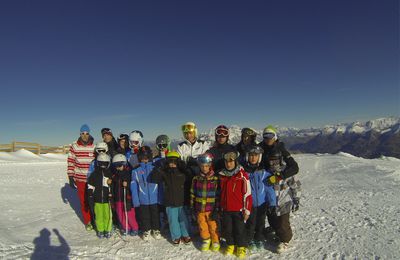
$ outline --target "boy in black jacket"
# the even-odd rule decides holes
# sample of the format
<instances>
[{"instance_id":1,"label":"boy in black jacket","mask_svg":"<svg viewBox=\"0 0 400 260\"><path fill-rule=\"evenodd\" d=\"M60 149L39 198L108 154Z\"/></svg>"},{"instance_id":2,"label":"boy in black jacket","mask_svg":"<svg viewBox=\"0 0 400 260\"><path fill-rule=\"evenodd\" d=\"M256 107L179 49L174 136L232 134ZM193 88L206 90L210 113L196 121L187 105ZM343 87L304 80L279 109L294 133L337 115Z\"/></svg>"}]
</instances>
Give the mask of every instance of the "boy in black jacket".
<instances>
[{"instance_id":1,"label":"boy in black jacket","mask_svg":"<svg viewBox=\"0 0 400 260\"><path fill-rule=\"evenodd\" d=\"M97 235L100 239L104 237L109 238L111 237L112 223L112 218L111 207L110 202L112 198L111 186L112 180L112 174L109 168L110 164L110 156L104 153L98 155L96 164L94 172L90 176L88 180L88 193L89 199L94 205L95 219L97 231Z\"/></svg>"}]
</instances>

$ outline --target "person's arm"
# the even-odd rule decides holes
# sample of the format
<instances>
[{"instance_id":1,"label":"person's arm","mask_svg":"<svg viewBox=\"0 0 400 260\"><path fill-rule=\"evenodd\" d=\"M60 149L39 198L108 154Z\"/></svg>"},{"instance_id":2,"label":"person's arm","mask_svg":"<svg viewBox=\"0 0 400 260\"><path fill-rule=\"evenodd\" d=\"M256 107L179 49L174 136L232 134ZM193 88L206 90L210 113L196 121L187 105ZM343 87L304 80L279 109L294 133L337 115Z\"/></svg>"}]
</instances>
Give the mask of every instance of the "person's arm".
<instances>
[{"instance_id":1,"label":"person's arm","mask_svg":"<svg viewBox=\"0 0 400 260\"><path fill-rule=\"evenodd\" d=\"M74 182L75 170L75 157L76 159L74 147L75 146L71 145L68 155L67 164L67 173L69 181L69 183L72 188L76 188L75 181Z\"/></svg>"},{"instance_id":2,"label":"person's arm","mask_svg":"<svg viewBox=\"0 0 400 260\"><path fill-rule=\"evenodd\" d=\"M282 144L281 142L281 150L283 161L285 162L286 166L284 170L283 170L281 174L284 179L291 177L297 174L299 170L298 164L297 163L291 155L286 149L283 142Z\"/></svg>"},{"instance_id":3,"label":"person's arm","mask_svg":"<svg viewBox=\"0 0 400 260\"><path fill-rule=\"evenodd\" d=\"M139 186L137 173L134 169L132 172L131 182L130 185L132 201L134 207L138 207L140 206L140 202L138 196L139 198L139 191L140 187Z\"/></svg>"},{"instance_id":4,"label":"person's arm","mask_svg":"<svg viewBox=\"0 0 400 260\"><path fill-rule=\"evenodd\" d=\"M271 174L268 172L264 170L262 182L265 188L266 194L265 193L266 199L267 207L274 207L277 205L277 201L275 192L274 187L273 185L269 184L268 179Z\"/></svg>"},{"instance_id":5,"label":"person's arm","mask_svg":"<svg viewBox=\"0 0 400 260\"><path fill-rule=\"evenodd\" d=\"M246 222L249 217L251 212L252 204L251 186L249 178L247 173L243 173L243 213L244 219Z\"/></svg>"}]
</instances>

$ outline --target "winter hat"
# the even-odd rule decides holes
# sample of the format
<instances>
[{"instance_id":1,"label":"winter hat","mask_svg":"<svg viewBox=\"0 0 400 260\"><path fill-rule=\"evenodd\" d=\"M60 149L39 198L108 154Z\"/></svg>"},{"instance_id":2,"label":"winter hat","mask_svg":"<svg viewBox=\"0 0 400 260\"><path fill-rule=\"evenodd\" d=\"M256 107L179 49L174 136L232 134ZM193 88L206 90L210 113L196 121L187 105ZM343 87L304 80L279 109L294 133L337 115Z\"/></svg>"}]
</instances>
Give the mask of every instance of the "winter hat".
<instances>
[{"instance_id":1,"label":"winter hat","mask_svg":"<svg viewBox=\"0 0 400 260\"><path fill-rule=\"evenodd\" d=\"M113 134L110 128L102 128L101 133L103 137L105 134L109 134L109 135L113 136Z\"/></svg>"},{"instance_id":2,"label":"winter hat","mask_svg":"<svg viewBox=\"0 0 400 260\"><path fill-rule=\"evenodd\" d=\"M277 131L276 128L275 128L271 125L270 125L265 128L264 127L263 134L263 138L266 139L272 139L276 140L278 139L277 135Z\"/></svg>"},{"instance_id":3,"label":"winter hat","mask_svg":"<svg viewBox=\"0 0 400 260\"><path fill-rule=\"evenodd\" d=\"M90 133L90 129L88 125L87 124L83 124L80 129L80 133L81 133L85 132Z\"/></svg>"}]
</instances>

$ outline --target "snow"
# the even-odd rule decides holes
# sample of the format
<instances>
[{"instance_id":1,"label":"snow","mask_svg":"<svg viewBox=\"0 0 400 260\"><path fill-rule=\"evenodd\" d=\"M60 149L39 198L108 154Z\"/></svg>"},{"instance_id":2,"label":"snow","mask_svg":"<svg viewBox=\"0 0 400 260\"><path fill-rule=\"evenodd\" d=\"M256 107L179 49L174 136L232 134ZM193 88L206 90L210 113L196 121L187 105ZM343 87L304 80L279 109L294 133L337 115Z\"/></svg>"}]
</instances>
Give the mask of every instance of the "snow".
<instances>
[{"instance_id":1,"label":"snow","mask_svg":"<svg viewBox=\"0 0 400 260\"><path fill-rule=\"evenodd\" d=\"M301 172L297 175L303 185L303 190L300 210L291 216L294 237L288 250L278 257L284 259L400 259L400 253L400 202L399 197L400 171L400 160L388 157L370 160L339 153L335 155L323 154L302 154L294 155L300 166ZM34 157L24 152L18 153L0 153L0 159L6 163L0 163L0 194L2 209L0 213L0 259L25 259L33 256L42 259L61 259L67 255L72 259L96 259L100 258L113 259L129 258L142 259L226 259L221 253L201 253L194 245L174 247L165 239L144 242L139 238L123 238L115 236L108 240L98 240L93 232L85 231L78 214L79 206L75 192L67 184L65 155L50 155ZM278 256L269 250L272 246L267 246L263 252L251 255L249 259L274 259ZM66 240L65 244L59 241L53 228ZM21 158L30 158L23 162Z\"/></svg>"}]
</instances>

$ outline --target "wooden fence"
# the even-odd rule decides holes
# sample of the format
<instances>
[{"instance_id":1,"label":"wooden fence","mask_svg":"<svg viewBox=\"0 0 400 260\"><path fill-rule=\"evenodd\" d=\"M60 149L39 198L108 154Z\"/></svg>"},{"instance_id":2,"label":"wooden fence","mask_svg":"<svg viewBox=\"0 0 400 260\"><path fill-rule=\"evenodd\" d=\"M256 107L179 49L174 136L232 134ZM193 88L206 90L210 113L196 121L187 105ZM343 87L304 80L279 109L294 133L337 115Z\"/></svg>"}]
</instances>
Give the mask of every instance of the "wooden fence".
<instances>
[{"instance_id":1,"label":"wooden fence","mask_svg":"<svg viewBox=\"0 0 400 260\"><path fill-rule=\"evenodd\" d=\"M53 147L55 146L42 146L41 144L28 142L20 142L14 141L10 144L0 144L0 152L14 152L23 149L30 151L36 154L55 153L60 153L64 154L69 152L70 145L59 146Z\"/></svg>"}]
</instances>

